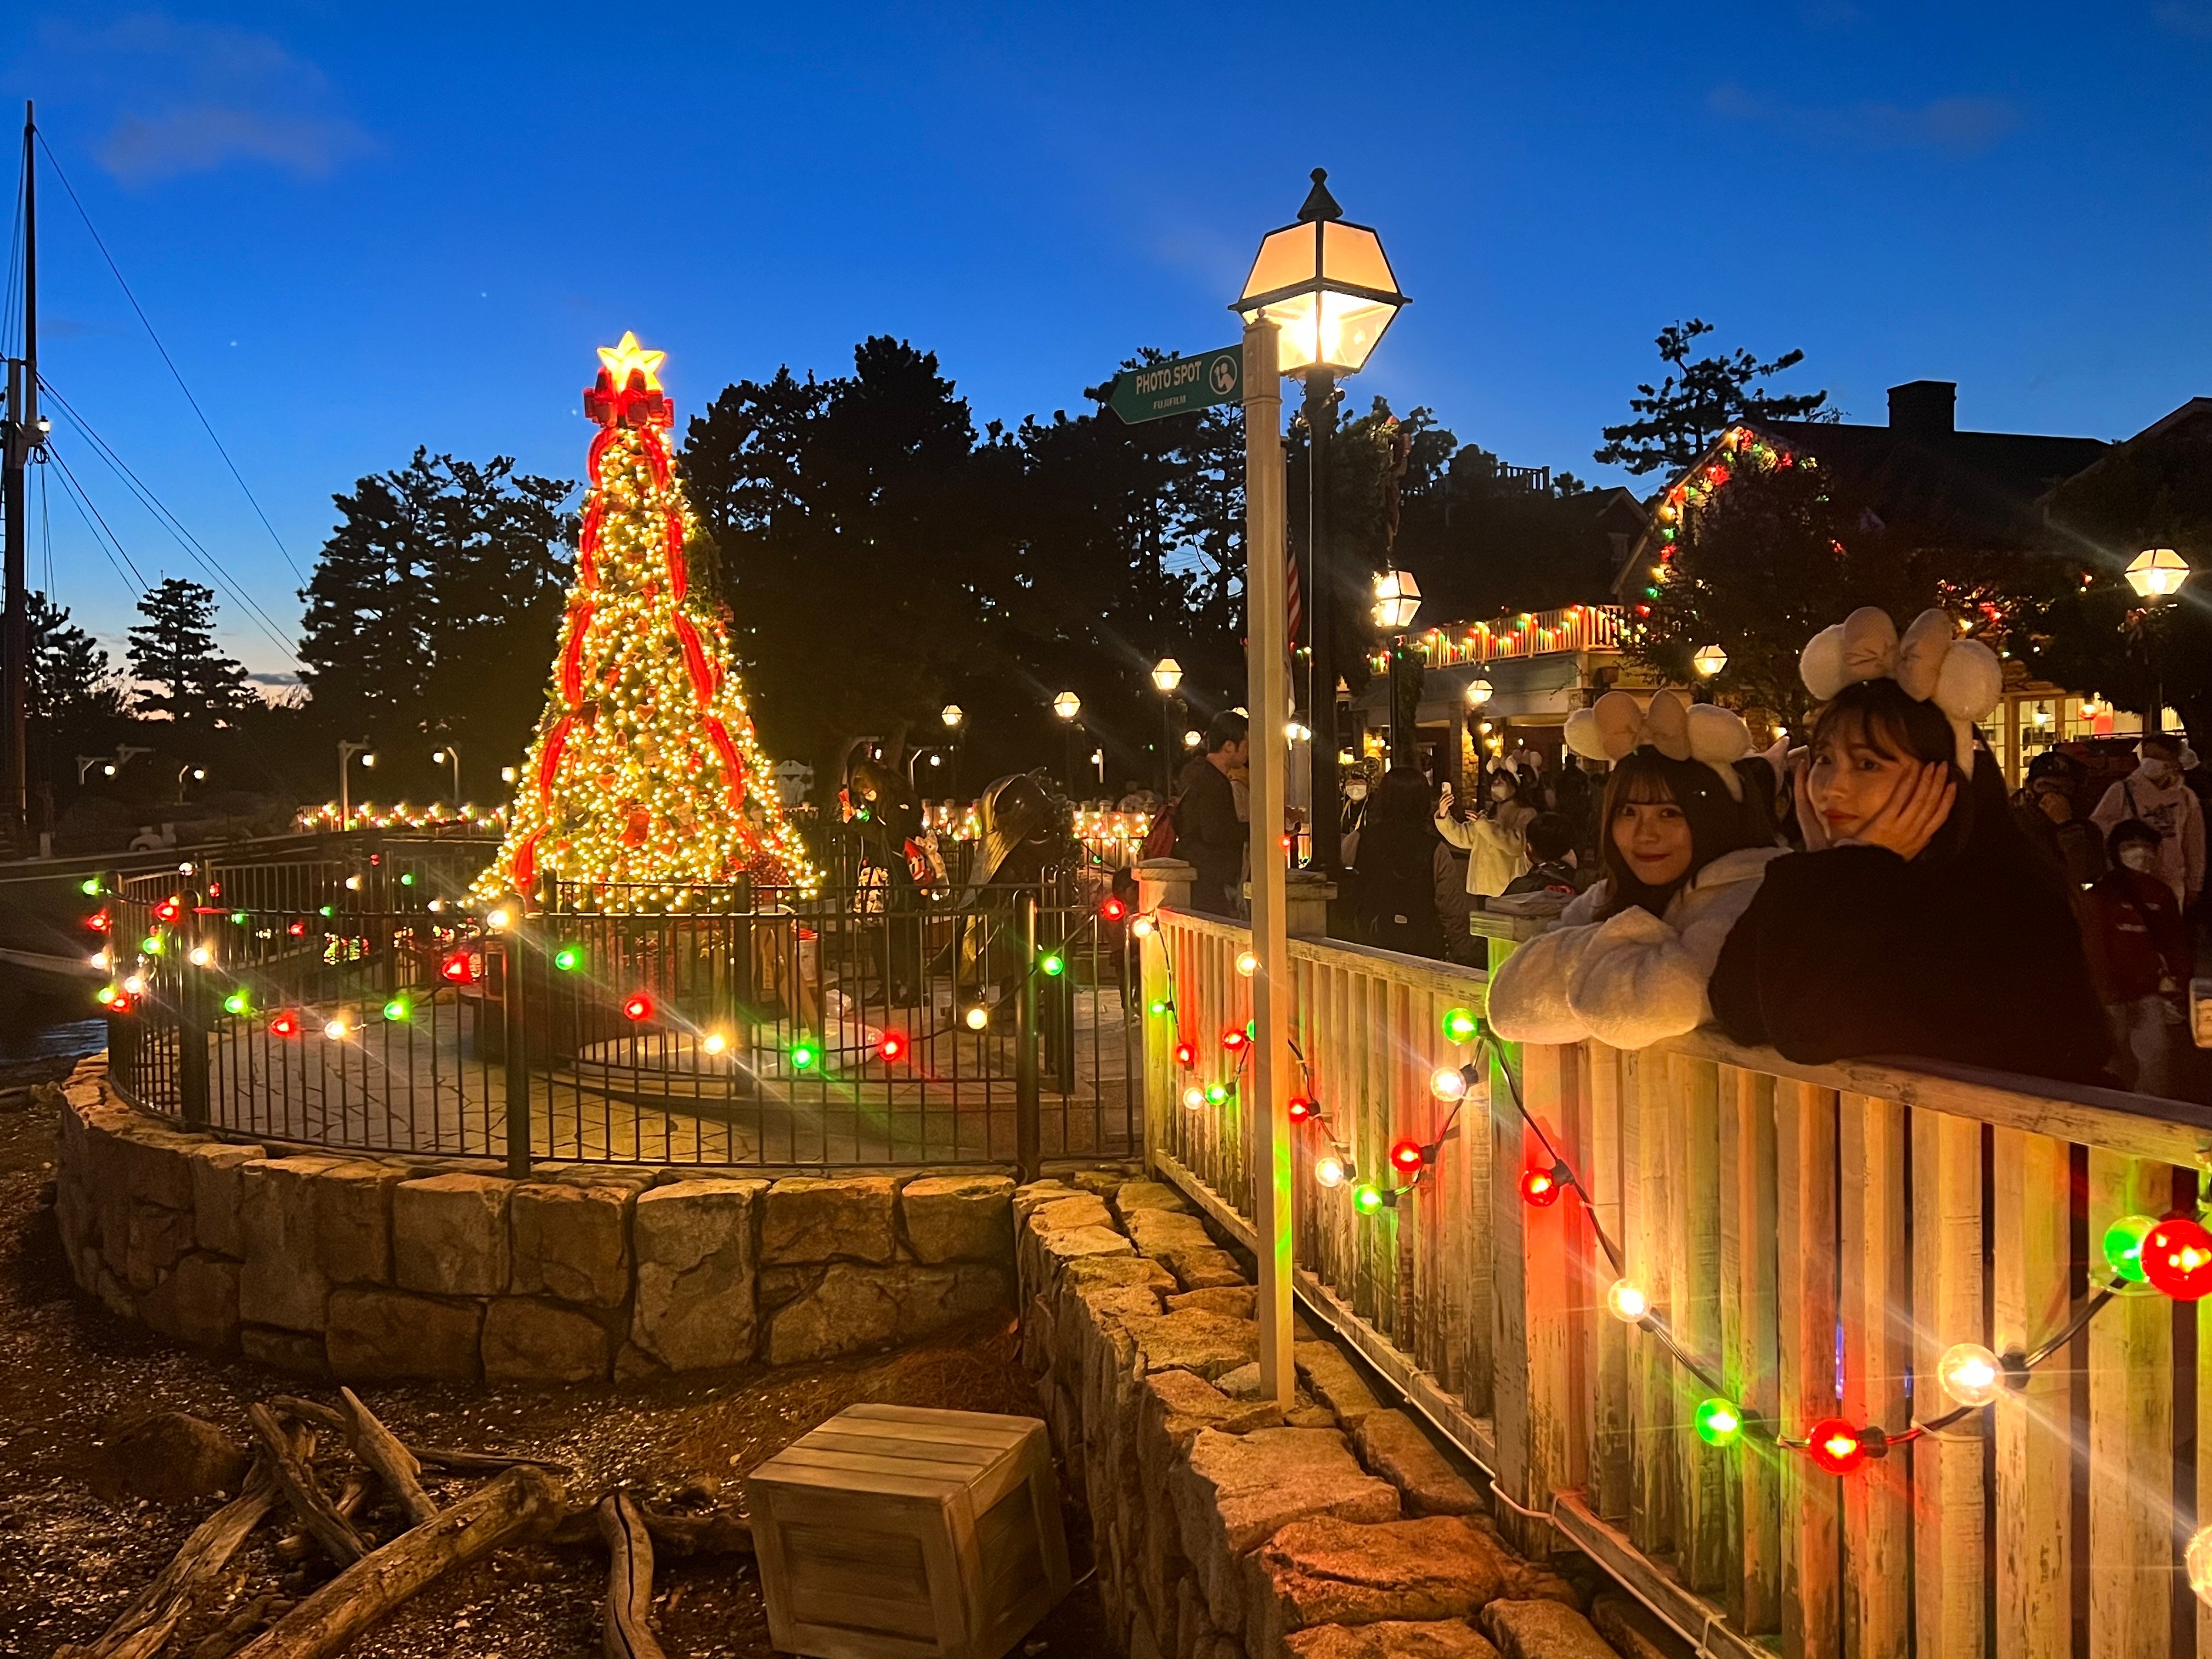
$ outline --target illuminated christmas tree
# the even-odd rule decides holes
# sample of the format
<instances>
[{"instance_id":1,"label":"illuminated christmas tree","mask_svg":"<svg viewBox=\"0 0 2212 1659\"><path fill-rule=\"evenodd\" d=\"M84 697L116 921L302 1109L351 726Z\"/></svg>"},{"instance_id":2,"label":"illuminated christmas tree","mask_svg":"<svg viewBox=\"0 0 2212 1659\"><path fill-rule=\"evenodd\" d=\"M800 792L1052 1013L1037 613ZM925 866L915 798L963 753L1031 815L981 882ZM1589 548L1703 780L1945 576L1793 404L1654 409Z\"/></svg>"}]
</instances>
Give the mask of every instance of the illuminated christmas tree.
<instances>
[{"instance_id":1,"label":"illuminated christmas tree","mask_svg":"<svg viewBox=\"0 0 2212 1659\"><path fill-rule=\"evenodd\" d=\"M670 453L672 407L655 377L665 353L643 350L628 331L616 348L599 349L604 366L585 399L585 412L600 426L587 459L589 485L549 700L521 771L498 860L478 884L486 895L530 894L547 871L578 885L578 902L614 910L682 904L684 884L750 878L760 884L808 884L812 878L799 839L782 817L736 677L722 621L689 586L687 548L697 533Z\"/></svg>"}]
</instances>

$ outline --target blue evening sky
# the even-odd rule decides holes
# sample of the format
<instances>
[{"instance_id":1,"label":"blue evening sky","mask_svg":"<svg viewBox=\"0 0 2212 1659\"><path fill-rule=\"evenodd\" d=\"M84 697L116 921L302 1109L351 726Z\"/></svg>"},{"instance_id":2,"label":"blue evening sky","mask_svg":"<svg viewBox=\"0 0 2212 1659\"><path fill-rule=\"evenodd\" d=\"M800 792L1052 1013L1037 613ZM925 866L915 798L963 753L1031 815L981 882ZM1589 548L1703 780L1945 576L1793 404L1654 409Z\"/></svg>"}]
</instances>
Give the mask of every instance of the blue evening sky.
<instances>
[{"instance_id":1,"label":"blue evening sky","mask_svg":"<svg viewBox=\"0 0 2212 1659\"><path fill-rule=\"evenodd\" d=\"M1261 233L1291 216L1320 164L1352 218L1378 226L1413 304L1352 390L1433 407L1464 441L1589 477L1598 430L1652 368L1651 335L1678 316L1716 320L1723 344L1809 354L1786 384L1828 386L1852 419L1882 420L1886 386L1917 376L1957 380L1962 425L2123 436L2212 385L2206 173L2212 139L2212 0L2123 0L2100 8L1806 0L1725 8L1632 4L563 5L269 3L162 8L18 0L0 37L0 95L35 97L46 138L204 408L302 570L332 524L330 495L426 446L574 477L587 439L578 402L600 345L628 327L670 353L665 380L687 414L733 377L844 367L862 335L888 331L937 351L980 420L1068 407L1138 345L1195 350L1232 339L1231 296ZM298 584L148 343L42 157L42 352L47 376L289 636ZM132 599L52 478L51 550L58 596L118 649ZM202 574L57 410L57 445L142 573ZM224 637L254 670L294 665L233 602Z\"/></svg>"}]
</instances>

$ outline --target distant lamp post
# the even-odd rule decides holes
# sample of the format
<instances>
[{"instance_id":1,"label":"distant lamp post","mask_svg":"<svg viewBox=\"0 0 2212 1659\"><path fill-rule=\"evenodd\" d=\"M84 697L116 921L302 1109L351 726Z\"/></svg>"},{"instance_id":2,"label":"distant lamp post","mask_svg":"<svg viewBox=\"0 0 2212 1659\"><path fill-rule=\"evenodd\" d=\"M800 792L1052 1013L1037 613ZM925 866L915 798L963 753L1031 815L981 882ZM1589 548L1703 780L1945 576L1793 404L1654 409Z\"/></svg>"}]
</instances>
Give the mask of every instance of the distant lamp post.
<instances>
[{"instance_id":1,"label":"distant lamp post","mask_svg":"<svg viewBox=\"0 0 2212 1659\"><path fill-rule=\"evenodd\" d=\"M1071 690L1064 690L1054 696L1051 704L1054 713L1063 723L1065 730L1065 757L1064 774L1072 793L1079 787L1077 733L1082 704L1080 697Z\"/></svg>"},{"instance_id":2,"label":"distant lamp post","mask_svg":"<svg viewBox=\"0 0 2212 1659\"><path fill-rule=\"evenodd\" d=\"M1697 672L1706 679L1713 678L1724 670L1729 659L1725 651L1717 642L1700 647L1692 656L1692 664Z\"/></svg>"},{"instance_id":3,"label":"distant lamp post","mask_svg":"<svg viewBox=\"0 0 2212 1659\"><path fill-rule=\"evenodd\" d=\"M453 776L453 800L456 810L460 805L461 796L459 754L457 749L450 742L432 753L433 763L451 763Z\"/></svg>"},{"instance_id":4,"label":"distant lamp post","mask_svg":"<svg viewBox=\"0 0 2212 1659\"><path fill-rule=\"evenodd\" d=\"M1203 741L1203 734L1195 729L1186 729L1183 734L1182 742L1184 748L1190 750L1196 750Z\"/></svg>"},{"instance_id":5,"label":"distant lamp post","mask_svg":"<svg viewBox=\"0 0 2212 1659\"><path fill-rule=\"evenodd\" d=\"M1375 576L1371 615L1378 629L1388 635L1389 711L1389 715L1390 765L1413 767L1417 763L1418 680L1413 678L1406 635L1419 612L1421 599L1418 582L1410 572L1393 568Z\"/></svg>"},{"instance_id":6,"label":"distant lamp post","mask_svg":"<svg viewBox=\"0 0 2212 1659\"><path fill-rule=\"evenodd\" d=\"M357 754L364 768L374 768L375 757L371 744L366 741L339 740L337 745L340 787L340 816L338 828L342 833L350 826L349 763Z\"/></svg>"},{"instance_id":7,"label":"distant lamp post","mask_svg":"<svg viewBox=\"0 0 2212 1659\"><path fill-rule=\"evenodd\" d=\"M187 787L189 783L204 781L207 776L206 769L189 764L179 769L177 777L178 800L180 805L187 799Z\"/></svg>"},{"instance_id":8,"label":"distant lamp post","mask_svg":"<svg viewBox=\"0 0 2212 1659\"><path fill-rule=\"evenodd\" d=\"M940 720L950 734L951 744L951 770L947 781L948 793L954 800L960 798L960 765L964 732L964 712L957 703L949 702L940 709Z\"/></svg>"},{"instance_id":9,"label":"distant lamp post","mask_svg":"<svg viewBox=\"0 0 2212 1659\"><path fill-rule=\"evenodd\" d=\"M1340 207L1326 187L1326 170L1315 168L1310 190L1293 223L1266 234L1233 308L1249 324L1263 314L1279 325L1279 372L1302 380L1312 492L1309 600L1312 720L1317 735L1312 750L1315 816L1310 864L1334 873L1339 865L1338 715L1332 690L1337 680L1334 615L1337 603L1330 481L1337 378L1360 370L1399 310L1407 303L1374 229L1345 222Z\"/></svg>"},{"instance_id":10,"label":"distant lamp post","mask_svg":"<svg viewBox=\"0 0 2212 1659\"><path fill-rule=\"evenodd\" d=\"M1161 695L1162 732L1163 798L1172 796L1176 759L1174 735L1176 705L1176 693L1184 675L1178 661L1171 656L1163 656L1151 670L1152 681Z\"/></svg>"},{"instance_id":11,"label":"distant lamp post","mask_svg":"<svg viewBox=\"0 0 2212 1659\"><path fill-rule=\"evenodd\" d=\"M2160 548L2142 550L2126 566L2125 577L2138 597L2155 605L2178 593L2191 574L2191 567L2174 549Z\"/></svg>"},{"instance_id":12,"label":"distant lamp post","mask_svg":"<svg viewBox=\"0 0 2212 1659\"><path fill-rule=\"evenodd\" d=\"M2179 592L2192 574L2188 562L2172 548L2144 549L2127 565L2124 574L2130 585L2146 606L2145 616L2137 619L2137 625L2147 619L2148 611L2157 609ZM2164 705L2161 660L2155 637L2144 635L2154 672L2154 702L2146 721L2146 732L2155 732L2164 730Z\"/></svg>"},{"instance_id":13,"label":"distant lamp post","mask_svg":"<svg viewBox=\"0 0 2212 1659\"><path fill-rule=\"evenodd\" d=\"M517 769L512 765L501 767L501 778L502 783L511 785L515 782L518 775Z\"/></svg>"},{"instance_id":14,"label":"distant lamp post","mask_svg":"<svg viewBox=\"0 0 2212 1659\"><path fill-rule=\"evenodd\" d=\"M1465 687L1465 698L1471 708L1480 708L1486 706L1495 695L1495 685L1486 676L1478 673L1468 680Z\"/></svg>"}]
</instances>

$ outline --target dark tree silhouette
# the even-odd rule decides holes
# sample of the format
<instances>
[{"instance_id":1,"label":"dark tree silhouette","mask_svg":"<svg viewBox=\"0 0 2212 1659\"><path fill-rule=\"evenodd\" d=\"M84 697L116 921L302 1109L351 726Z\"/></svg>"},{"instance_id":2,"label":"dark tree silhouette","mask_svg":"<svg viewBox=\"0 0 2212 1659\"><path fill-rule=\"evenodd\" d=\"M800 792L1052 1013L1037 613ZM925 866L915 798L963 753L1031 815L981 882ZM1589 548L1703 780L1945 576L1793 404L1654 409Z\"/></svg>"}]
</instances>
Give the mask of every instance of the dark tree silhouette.
<instances>
[{"instance_id":1,"label":"dark tree silhouette","mask_svg":"<svg viewBox=\"0 0 2212 1659\"><path fill-rule=\"evenodd\" d=\"M214 590L185 579L168 577L143 596L137 608L146 622L129 630L129 661L140 688L134 702L138 713L171 719L185 728L200 728L234 719L255 701L241 664L218 650L213 635L216 611Z\"/></svg>"},{"instance_id":2,"label":"dark tree silhouette","mask_svg":"<svg viewBox=\"0 0 2212 1659\"><path fill-rule=\"evenodd\" d=\"M1747 349L1688 360L1692 342L1713 331L1713 325L1696 319L1668 325L1656 337L1657 350L1670 371L1656 386L1640 383L1629 403L1636 419L1601 429L1607 442L1593 457L1602 465L1618 465L1638 475L1662 469L1671 476L1693 465L1732 423L1745 417L1790 420L1837 418L1835 411L1824 410L1828 393L1777 394L1753 384L1798 365L1805 354L1796 349L1763 364Z\"/></svg>"}]
</instances>

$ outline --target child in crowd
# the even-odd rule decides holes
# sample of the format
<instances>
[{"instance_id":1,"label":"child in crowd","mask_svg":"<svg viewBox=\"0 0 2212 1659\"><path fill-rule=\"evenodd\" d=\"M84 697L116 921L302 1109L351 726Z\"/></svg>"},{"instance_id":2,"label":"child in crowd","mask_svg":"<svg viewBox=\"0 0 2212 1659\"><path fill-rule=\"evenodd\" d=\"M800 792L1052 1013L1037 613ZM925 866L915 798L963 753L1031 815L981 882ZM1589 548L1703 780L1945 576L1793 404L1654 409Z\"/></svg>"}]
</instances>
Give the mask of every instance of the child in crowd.
<instances>
[{"instance_id":1,"label":"child in crowd","mask_svg":"<svg viewBox=\"0 0 2212 1659\"><path fill-rule=\"evenodd\" d=\"M1524 854L1529 868L1504 886L1504 896L1548 891L1572 897L1581 890L1573 826L1563 813L1543 811L1532 819L1523 830Z\"/></svg>"},{"instance_id":2,"label":"child in crowd","mask_svg":"<svg viewBox=\"0 0 2212 1659\"><path fill-rule=\"evenodd\" d=\"M2111 1025L2123 1082L2143 1094L2176 1097L2175 1054L2191 961L2188 928L2173 891L2157 873L2161 838L2157 829L2138 819L2118 822L2106 841L2112 867L2091 887L2085 905L2084 937L2097 989Z\"/></svg>"}]
</instances>

